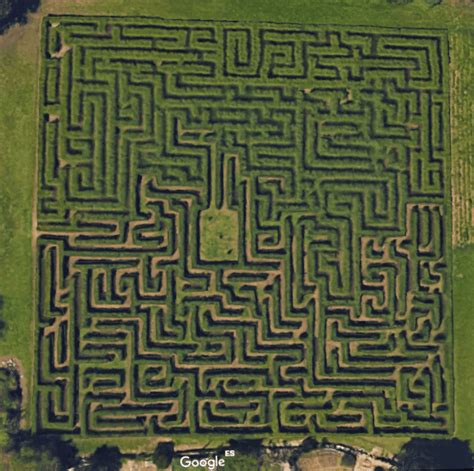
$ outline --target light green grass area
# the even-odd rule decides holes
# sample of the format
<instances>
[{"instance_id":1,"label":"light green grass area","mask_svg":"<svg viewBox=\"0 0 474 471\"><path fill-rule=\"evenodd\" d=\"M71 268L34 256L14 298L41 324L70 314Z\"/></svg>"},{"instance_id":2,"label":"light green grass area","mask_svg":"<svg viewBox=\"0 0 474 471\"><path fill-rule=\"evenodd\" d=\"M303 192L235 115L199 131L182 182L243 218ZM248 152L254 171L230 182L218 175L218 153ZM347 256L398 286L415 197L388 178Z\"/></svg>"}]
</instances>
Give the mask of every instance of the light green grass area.
<instances>
[{"instance_id":1,"label":"light green grass area","mask_svg":"<svg viewBox=\"0 0 474 471\"><path fill-rule=\"evenodd\" d=\"M211 208L202 212L200 219L200 244L201 258L208 261L221 260L238 260L238 213L235 211Z\"/></svg>"},{"instance_id":2,"label":"light green grass area","mask_svg":"<svg viewBox=\"0 0 474 471\"><path fill-rule=\"evenodd\" d=\"M74 438L74 442L81 452L81 453L86 454L92 453L98 446L105 444L111 446L118 446L122 452L147 453L152 453L158 442L164 438L156 436L154 437L126 437L96 438ZM396 454L400 448L409 438L402 436L395 437L385 436L381 437L375 436L349 435L341 434L323 434L317 437L318 440L326 439L333 443L341 443L371 451L375 447L379 448L391 454ZM196 449L200 448L215 449L229 442L229 440L237 437L223 434L216 437L191 436L183 437L178 436L172 438L177 448ZM301 439L301 435L294 435L278 436L273 437L272 440L263 442L270 446L276 443L283 443L284 440L296 442Z\"/></svg>"},{"instance_id":3,"label":"light green grass area","mask_svg":"<svg viewBox=\"0 0 474 471\"><path fill-rule=\"evenodd\" d=\"M454 359L454 371L456 379L455 385L456 417L456 435L462 439L469 439L474 445L474 378L472 364L474 356L474 344L472 336L474 331L474 309L472 297L474 280L474 245L466 248L454 250L454 273L453 277L454 293L454 334L455 338Z\"/></svg>"},{"instance_id":4,"label":"light green grass area","mask_svg":"<svg viewBox=\"0 0 474 471\"><path fill-rule=\"evenodd\" d=\"M450 35L451 45L451 121L453 128L451 132L453 210L453 232L456 245L464 245L464 247L456 247L453 252L453 274L452 278L453 292L454 367L455 385L455 434L462 439L470 439L474 444L474 376L472 372L472 364L474 357L474 348L472 338L474 330L474 246L467 244L472 243L474 227L472 223L472 215L474 188L474 123L474 27L470 29L458 28Z\"/></svg>"},{"instance_id":5,"label":"light green grass area","mask_svg":"<svg viewBox=\"0 0 474 471\"><path fill-rule=\"evenodd\" d=\"M25 372L25 384L29 391L33 354L34 335L32 317L33 317L31 223L34 188L36 128L35 124L36 64L37 51L33 48L29 49L23 45L15 45L10 48L0 48L0 149L0 295L3 299L2 318L6 325L4 336L0 340L0 357L11 356L18 358ZM27 415L30 408L26 408Z\"/></svg>"},{"instance_id":6,"label":"light green grass area","mask_svg":"<svg viewBox=\"0 0 474 471\"><path fill-rule=\"evenodd\" d=\"M237 2L232 0L203 0L198 2L187 0L172 2L168 0L135 0L119 10L115 0L85 0L79 1L59 0L45 0L39 13L66 13L87 15L100 14L151 16L159 16L165 18L230 20L243 19L247 20L315 23L356 24L366 25L458 28L464 25L468 27L474 23L474 9L469 7L454 7L446 3L432 8L426 0L415 0L407 5L390 5L387 0L292 0L288 1L278 0L241 0Z\"/></svg>"},{"instance_id":7,"label":"light green grass area","mask_svg":"<svg viewBox=\"0 0 474 471\"><path fill-rule=\"evenodd\" d=\"M37 93L40 20L48 13L66 14L98 15L105 14L155 16L166 18L294 22L442 28L457 32L466 28L474 28L474 8L453 7L446 4L432 8L423 0L416 0L408 6L391 6L384 0L310 0L300 1L278 0L187 0L181 1L159 0L135 0L123 3L116 0L46 0L14 41L7 36L0 41L0 293L4 301L2 316L7 325L5 336L0 341L0 356L15 356L21 361L26 377L27 393L30 399L35 339L34 335L32 234L33 196L35 192L35 170L37 139ZM454 371L456 378L456 435L474 440L474 376L472 372L474 318L473 313L474 247L454 250L453 300L455 345ZM124 451L152 451L158 437L142 438L78 439L76 443L82 452L90 452L103 443L118 445ZM368 448L378 446L395 453L406 438L392 437L327 436L330 440ZM203 437L195 437L196 446L203 443ZM194 440L188 438L181 443L189 445ZM208 446L218 446L214 439Z\"/></svg>"}]
</instances>

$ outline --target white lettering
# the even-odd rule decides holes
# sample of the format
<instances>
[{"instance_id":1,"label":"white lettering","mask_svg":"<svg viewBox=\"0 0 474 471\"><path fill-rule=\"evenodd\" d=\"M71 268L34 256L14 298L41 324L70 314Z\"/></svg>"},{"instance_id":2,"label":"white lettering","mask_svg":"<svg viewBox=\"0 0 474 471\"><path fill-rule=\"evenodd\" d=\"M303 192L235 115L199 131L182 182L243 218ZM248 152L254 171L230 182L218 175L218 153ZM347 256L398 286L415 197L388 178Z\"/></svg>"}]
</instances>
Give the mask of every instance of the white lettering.
<instances>
[{"instance_id":1,"label":"white lettering","mask_svg":"<svg viewBox=\"0 0 474 471\"><path fill-rule=\"evenodd\" d=\"M199 467L206 467L210 470L214 470L218 467L223 467L225 464L225 459L215 456L211 458L197 459L193 459L191 460L189 456L184 456L180 458L180 465L185 468L189 468L191 467L195 468Z\"/></svg>"}]
</instances>

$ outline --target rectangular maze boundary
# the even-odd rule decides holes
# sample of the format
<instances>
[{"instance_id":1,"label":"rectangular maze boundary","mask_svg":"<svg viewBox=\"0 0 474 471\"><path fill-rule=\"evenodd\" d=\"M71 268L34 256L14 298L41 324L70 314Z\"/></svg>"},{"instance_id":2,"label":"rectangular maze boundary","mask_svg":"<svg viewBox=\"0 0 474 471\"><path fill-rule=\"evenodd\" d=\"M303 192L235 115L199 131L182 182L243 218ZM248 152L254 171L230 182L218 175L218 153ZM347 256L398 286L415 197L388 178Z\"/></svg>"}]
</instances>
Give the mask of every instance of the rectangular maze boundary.
<instances>
[{"instance_id":1,"label":"rectangular maze boundary","mask_svg":"<svg viewBox=\"0 0 474 471\"><path fill-rule=\"evenodd\" d=\"M46 16L42 32L36 237L36 329L35 430L80 435L235 434L245 435L343 433L446 435L453 430L451 274L451 239L448 44L446 31L429 29L178 20L144 17Z\"/></svg>"}]
</instances>

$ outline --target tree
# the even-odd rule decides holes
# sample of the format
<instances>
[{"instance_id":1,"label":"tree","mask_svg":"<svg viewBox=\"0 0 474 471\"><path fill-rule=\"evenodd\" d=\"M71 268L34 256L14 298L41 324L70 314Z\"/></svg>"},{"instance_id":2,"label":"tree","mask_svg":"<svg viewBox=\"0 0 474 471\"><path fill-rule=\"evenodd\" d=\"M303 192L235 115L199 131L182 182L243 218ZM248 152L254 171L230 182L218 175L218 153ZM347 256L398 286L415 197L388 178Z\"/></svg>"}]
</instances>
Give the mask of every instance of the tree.
<instances>
[{"instance_id":1,"label":"tree","mask_svg":"<svg viewBox=\"0 0 474 471\"><path fill-rule=\"evenodd\" d=\"M4 32L7 28L15 23L25 23L27 19L27 15L29 11L36 11L41 0L0 0L0 33Z\"/></svg>"},{"instance_id":2,"label":"tree","mask_svg":"<svg viewBox=\"0 0 474 471\"><path fill-rule=\"evenodd\" d=\"M158 469L165 469L169 467L173 459L174 455L174 442L159 442L153 453L152 460L155 465L156 465Z\"/></svg>"},{"instance_id":3,"label":"tree","mask_svg":"<svg viewBox=\"0 0 474 471\"><path fill-rule=\"evenodd\" d=\"M49 450L39 450L32 448L29 446L25 446L17 451L8 453L9 463L11 469L25 470L30 471L62 471L68 468L63 467L59 459L53 455Z\"/></svg>"},{"instance_id":4,"label":"tree","mask_svg":"<svg viewBox=\"0 0 474 471\"><path fill-rule=\"evenodd\" d=\"M343 466L353 469L356 463L356 457L353 455L349 453L344 453L344 454L341 460L341 466ZM374 471L377 471L377 467L376 467Z\"/></svg>"},{"instance_id":5,"label":"tree","mask_svg":"<svg viewBox=\"0 0 474 471\"><path fill-rule=\"evenodd\" d=\"M4 368L6 369L0 369L0 418L0 422L4 427L7 434L11 435L18 432L21 418L21 404L22 396L19 375L16 370Z\"/></svg>"},{"instance_id":6,"label":"tree","mask_svg":"<svg viewBox=\"0 0 474 471\"><path fill-rule=\"evenodd\" d=\"M4 19L9 17L12 13L13 9L13 0L0 0L0 22Z\"/></svg>"},{"instance_id":7,"label":"tree","mask_svg":"<svg viewBox=\"0 0 474 471\"><path fill-rule=\"evenodd\" d=\"M79 461L76 447L72 445L71 441L63 440L60 436L54 435L35 435L28 431L22 431L10 436L10 442L7 451L13 469L19 469L31 471L64 471L76 465Z\"/></svg>"},{"instance_id":8,"label":"tree","mask_svg":"<svg viewBox=\"0 0 474 471\"><path fill-rule=\"evenodd\" d=\"M398 470L403 471L409 471L459 469L472 469L472 455L468 441L462 441L456 438L452 439L433 439L413 438L401 448L400 452L396 457L399 464Z\"/></svg>"},{"instance_id":9,"label":"tree","mask_svg":"<svg viewBox=\"0 0 474 471\"><path fill-rule=\"evenodd\" d=\"M92 471L119 471L121 467L121 462L122 456L119 448L115 446L111 447L106 445L103 445L95 450L89 459L87 469L90 469Z\"/></svg>"}]
</instances>

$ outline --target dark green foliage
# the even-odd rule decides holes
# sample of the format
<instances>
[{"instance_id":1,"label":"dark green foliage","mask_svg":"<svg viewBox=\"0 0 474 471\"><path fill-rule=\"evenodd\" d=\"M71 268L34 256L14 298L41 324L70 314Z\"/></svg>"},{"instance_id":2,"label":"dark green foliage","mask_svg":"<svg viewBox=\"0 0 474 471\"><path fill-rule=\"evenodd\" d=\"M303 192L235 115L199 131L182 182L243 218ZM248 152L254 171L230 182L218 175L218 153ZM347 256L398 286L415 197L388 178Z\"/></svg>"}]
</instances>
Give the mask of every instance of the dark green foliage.
<instances>
[{"instance_id":1,"label":"dark green foliage","mask_svg":"<svg viewBox=\"0 0 474 471\"><path fill-rule=\"evenodd\" d=\"M247 452L259 453L261 449L262 440L246 439L231 439L229 442L230 448L234 449L237 453L242 452Z\"/></svg>"},{"instance_id":2,"label":"dark green foliage","mask_svg":"<svg viewBox=\"0 0 474 471\"><path fill-rule=\"evenodd\" d=\"M318 444L317 440L316 439L312 437L308 437L301 443L300 447L302 452L308 452L317 448Z\"/></svg>"},{"instance_id":3,"label":"dark green foliage","mask_svg":"<svg viewBox=\"0 0 474 471\"><path fill-rule=\"evenodd\" d=\"M440 439L434 440L418 438L413 438L403 446L397 458L399 462L399 467L400 471L444 470L451 469L472 469L472 455L468 441L462 441L456 438L452 439Z\"/></svg>"},{"instance_id":4,"label":"dark green foliage","mask_svg":"<svg viewBox=\"0 0 474 471\"><path fill-rule=\"evenodd\" d=\"M96 449L96 450L91 456L89 460L88 466L85 468L94 471L119 471L121 467L121 454L120 450L117 446L112 447L104 445Z\"/></svg>"},{"instance_id":5,"label":"dark green foliage","mask_svg":"<svg viewBox=\"0 0 474 471\"><path fill-rule=\"evenodd\" d=\"M0 0L0 20L1 22L4 18L8 18L12 13L13 7L13 0Z\"/></svg>"},{"instance_id":6,"label":"dark green foliage","mask_svg":"<svg viewBox=\"0 0 474 471\"><path fill-rule=\"evenodd\" d=\"M351 467L355 466L356 460L355 456L351 454L347 453L345 453L341 461L341 465L344 466Z\"/></svg>"},{"instance_id":7,"label":"dark green foliage","mask_svg":"<svg viewBox=\"0 0 474 471\"><path fill-rule=\"evenodd\" d=\"M153 463L160 469L165 469L171 464L174 454L174 442L162 442L157 445L154 451L152 459Z\"/></svg>"},{"instance_id":8,"label":"dark green foliage","mask_svg":"<svg viewBox=\"0 0 474 471\"><path fill-rule=\"evenodd\" d=\"M0 34L6 30L10 26L15 23L25 23L26 21L28 12L37 10L40 0L0 0Z\"/></svg>"},{"instance_id":9,"label":"dark green foliage","mask_svg":"<svg viewBox=\"0 0 474 471\"><path fill-rule=\"evenodd\" d=\"M9 369L0 370L0 426L2 426L8 434L14 434L18 432L21 415L21 397L22 399L19 376L17 372Z\"/></svg>"},{"instance_id":10,"label":"dark green foliage","mask_svg":"<svg viewBox=\"0 0 474 471\"><path fill-rule=\"evenodd\" d=\"M426 0L426 3L430 6L436 6L441 4L443 0Z\"/></svg>"},{"instance_id":11,"label":"dark green foliage","mask_svg":"<svg viewBox=\"0 0 474 471\"><path fill-rule=\"evenodd\" d=\"M18 465L28 466L28 470L45 470L60 471L68 469L78 464L77 448L72 444L70 440L63 440L60 436L54 435L35 435L28 431L21 431L11 436L8 450L12 463L18 463Z\"/></svg>"},{"instance_id":12,"label":"dark green foliage","mask_svg":"<svg viewBox=\"0 0 474 471\"><path fill-rule=\"evenodd\" d=\"M405 5L413 2L413 0L387 0L389 4L396 5Z\"/></svg>"}]
</instances>

